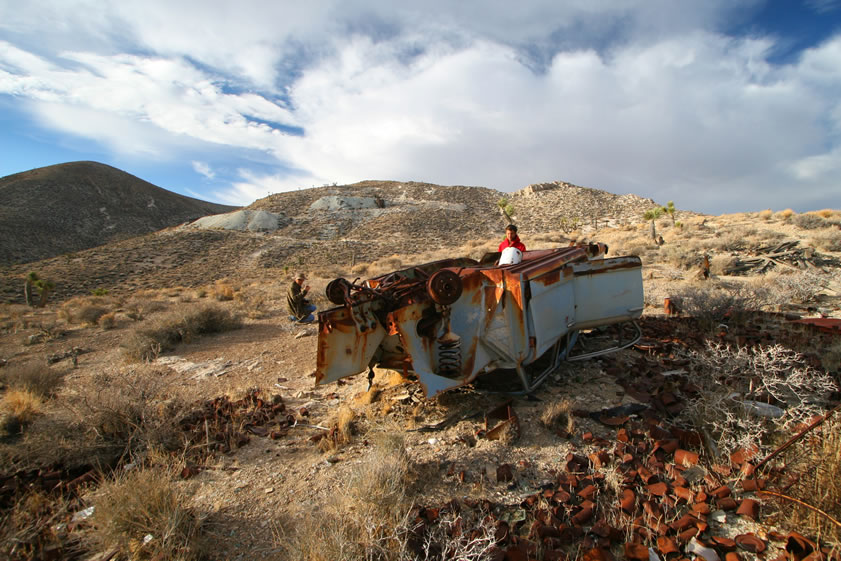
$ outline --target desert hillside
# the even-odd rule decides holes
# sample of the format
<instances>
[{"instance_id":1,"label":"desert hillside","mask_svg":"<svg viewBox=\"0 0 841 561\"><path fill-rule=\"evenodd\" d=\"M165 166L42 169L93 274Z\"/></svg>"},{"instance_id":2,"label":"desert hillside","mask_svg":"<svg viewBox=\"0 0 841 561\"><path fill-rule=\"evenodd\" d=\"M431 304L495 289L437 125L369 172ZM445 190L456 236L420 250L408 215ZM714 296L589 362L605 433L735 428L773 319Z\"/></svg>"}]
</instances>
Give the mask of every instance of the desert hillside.
<instances>
[{"instance_id":1,"label":"desert hillside","mask_svg":"<svg viewBox=\"0 0 841 561\"><path fill-rule=\"evenodd\" d=\"M231 211L234 207L207 202L173 193L113 167L94 162L72 162L27 171L0 178L0 264L25 263L82 250L159 230L207 215Z\"/></svg>"},{"instance_id":2,"label":"desert hillside","mask_svg":"<svg viewBox=\"0 0 841 561\"><path fill-rule=\"evenodd\" d=\"M530 185L512 194L481 187L444 186L415 182L367 181L345 186L330 186L276 194L259 200L245 208L111 243L100 242L97 247L25 264L0 267L0 298L11 303L21 301L20 284L30 270L56 281L55 298L62 299L100 289L119 293L168 283L192 287L229 276L255 278L288 274L291 269L321 270L370 263L396 255L416 254L443 249L460 254L464 243L500 240L509 219L519 224L521 237L528 244L552 232L558 244L566 234L574 236L598 227L638 224L644 211L656 206L654 201L633 195L619 195L560 182ZM81 215L65 216L64 233L59 238L69 237ZM507 217L500 208L501 201L512 215ZM678 217L692 214L679 210Z\"/></svg>"}]
</instances>

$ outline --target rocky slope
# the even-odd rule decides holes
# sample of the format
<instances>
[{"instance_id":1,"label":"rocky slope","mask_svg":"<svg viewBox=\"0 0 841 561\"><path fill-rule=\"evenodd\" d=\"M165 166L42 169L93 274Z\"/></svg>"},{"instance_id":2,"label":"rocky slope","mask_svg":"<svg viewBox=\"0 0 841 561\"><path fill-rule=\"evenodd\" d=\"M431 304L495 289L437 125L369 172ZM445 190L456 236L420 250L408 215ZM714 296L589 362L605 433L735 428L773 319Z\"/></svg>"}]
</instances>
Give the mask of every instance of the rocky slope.
<instances>
[{"instance_id":1,"label":"rocky slope","mask_svg":"<svg viewBox=\"0 0 841 561\"><path fill-rule=\"evenodd\" d=\"M0 264L24 263L81 250L134 236L156 231L207 215L228 212L236 208L178 195L115 168L95 162L74 162L35 169L0 178Z\"/></svg>"},{"instance_id":2,"label":"rocky slope","mask_svg":"<svg viewBox=\"0 0 841 561\"><path fill-rule=\"evenodd\" d=\"M255 279L286 274L290 269L328 270L332 267L370 262L396 254L409 255L431 250L458 248L467 241L501 239L507 220L497 203L505 198L514 206L514 218L525 241L543 233L558 232L574 223L586 229L596 223L639 222L643 211L655 205L654 201L630 195L621 196L560 182L532 185L512 195L482 187L444 186L416 182L366 181L351 185L325 187L275 194L259 200L246 208L117 242L113 236L105 245L32 263L0 267L0 301L20 302L20 285L29 270L57 283L55 298L61 299L103 288L113 292L157 286L198 286L230 275ZM59 238L71 237L73 227L110 232L100 210L53 217L55 229L65 228ZM135 210L122 216L136 216L143 205L154 199L157 209L167 208L166 201L144 191L142 195L134 194ZM112 219L117 211L105 209Z\"/></svg>"}]
</instances>

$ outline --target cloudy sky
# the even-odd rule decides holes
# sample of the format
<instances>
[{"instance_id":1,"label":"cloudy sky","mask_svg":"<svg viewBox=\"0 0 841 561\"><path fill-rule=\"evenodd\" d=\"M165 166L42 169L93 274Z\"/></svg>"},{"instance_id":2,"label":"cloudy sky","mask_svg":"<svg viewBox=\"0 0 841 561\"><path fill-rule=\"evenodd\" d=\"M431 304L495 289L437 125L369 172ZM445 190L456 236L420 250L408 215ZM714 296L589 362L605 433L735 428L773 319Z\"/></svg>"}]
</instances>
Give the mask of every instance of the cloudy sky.
<instances>
[{"instance_id":1,"label":"cloudy sky","mask_svg":"<svg viewBox=\"0 0 841 561\"><path fill-rule=\"evenodd\" d=\"M415 180L446 185L479 185L511 192L532 183L560 180L617 193L634 193L682 208L711 213L791 208L799 212L841 206L841 0L508 0L427 0L423 2L360 0L143 0L0 0L0 176L65 161L92 160L110 164L177 193L242 206L271 193L369 179Z\"/></svg>"}]
</instances>

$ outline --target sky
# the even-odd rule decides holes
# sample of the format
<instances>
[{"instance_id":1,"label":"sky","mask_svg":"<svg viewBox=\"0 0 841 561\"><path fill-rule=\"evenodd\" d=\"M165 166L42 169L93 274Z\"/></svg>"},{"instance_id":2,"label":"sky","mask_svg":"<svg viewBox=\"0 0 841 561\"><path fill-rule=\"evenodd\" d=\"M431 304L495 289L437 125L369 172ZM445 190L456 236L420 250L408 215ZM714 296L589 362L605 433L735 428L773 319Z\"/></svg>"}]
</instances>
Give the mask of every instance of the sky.
<instances>
[{"instance_id":1,"label":"sky","mask_svg":"<svg viewBox=\"0 0 841 561\"><path fill-rule=\"evenodd\" d=\"M512 192L534 183L563 181L620 194L631 193L689 210L713 214L787 208L800 212L841 207L841 0L522 0L427 0L421 3L390 0L143 0L0 0L0 176L67 161L90 160L109 164L169 190L205 200L245 206L272 193L373 179L481 186Z\"/></svg>"}]
</instances>

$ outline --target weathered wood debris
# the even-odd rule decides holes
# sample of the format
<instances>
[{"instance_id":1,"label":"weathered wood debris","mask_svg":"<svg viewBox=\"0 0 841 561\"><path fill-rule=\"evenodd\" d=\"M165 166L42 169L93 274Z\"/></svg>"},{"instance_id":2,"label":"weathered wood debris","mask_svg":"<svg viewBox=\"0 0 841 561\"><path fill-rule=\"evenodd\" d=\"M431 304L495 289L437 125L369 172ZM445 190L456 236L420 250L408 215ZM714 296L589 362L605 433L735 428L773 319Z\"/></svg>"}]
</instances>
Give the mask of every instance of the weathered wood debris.
<instances>
[{"instance_id":1,"label":"weathered wood debris","mask_svg":"<svg viewBox=\"0 0 841 561\"><path fill-rule=\"evenodd\" d=\"M771 245L762 245L746 251L754 257L736 257L730 265L724 271L725 275L755 274L765 273L777 267L783 268L829 272L825 267L838 265L837 260L831 257L820 253L811 247L799 247L799 240L791 240Z\"/></svg>"}]
</instances>

